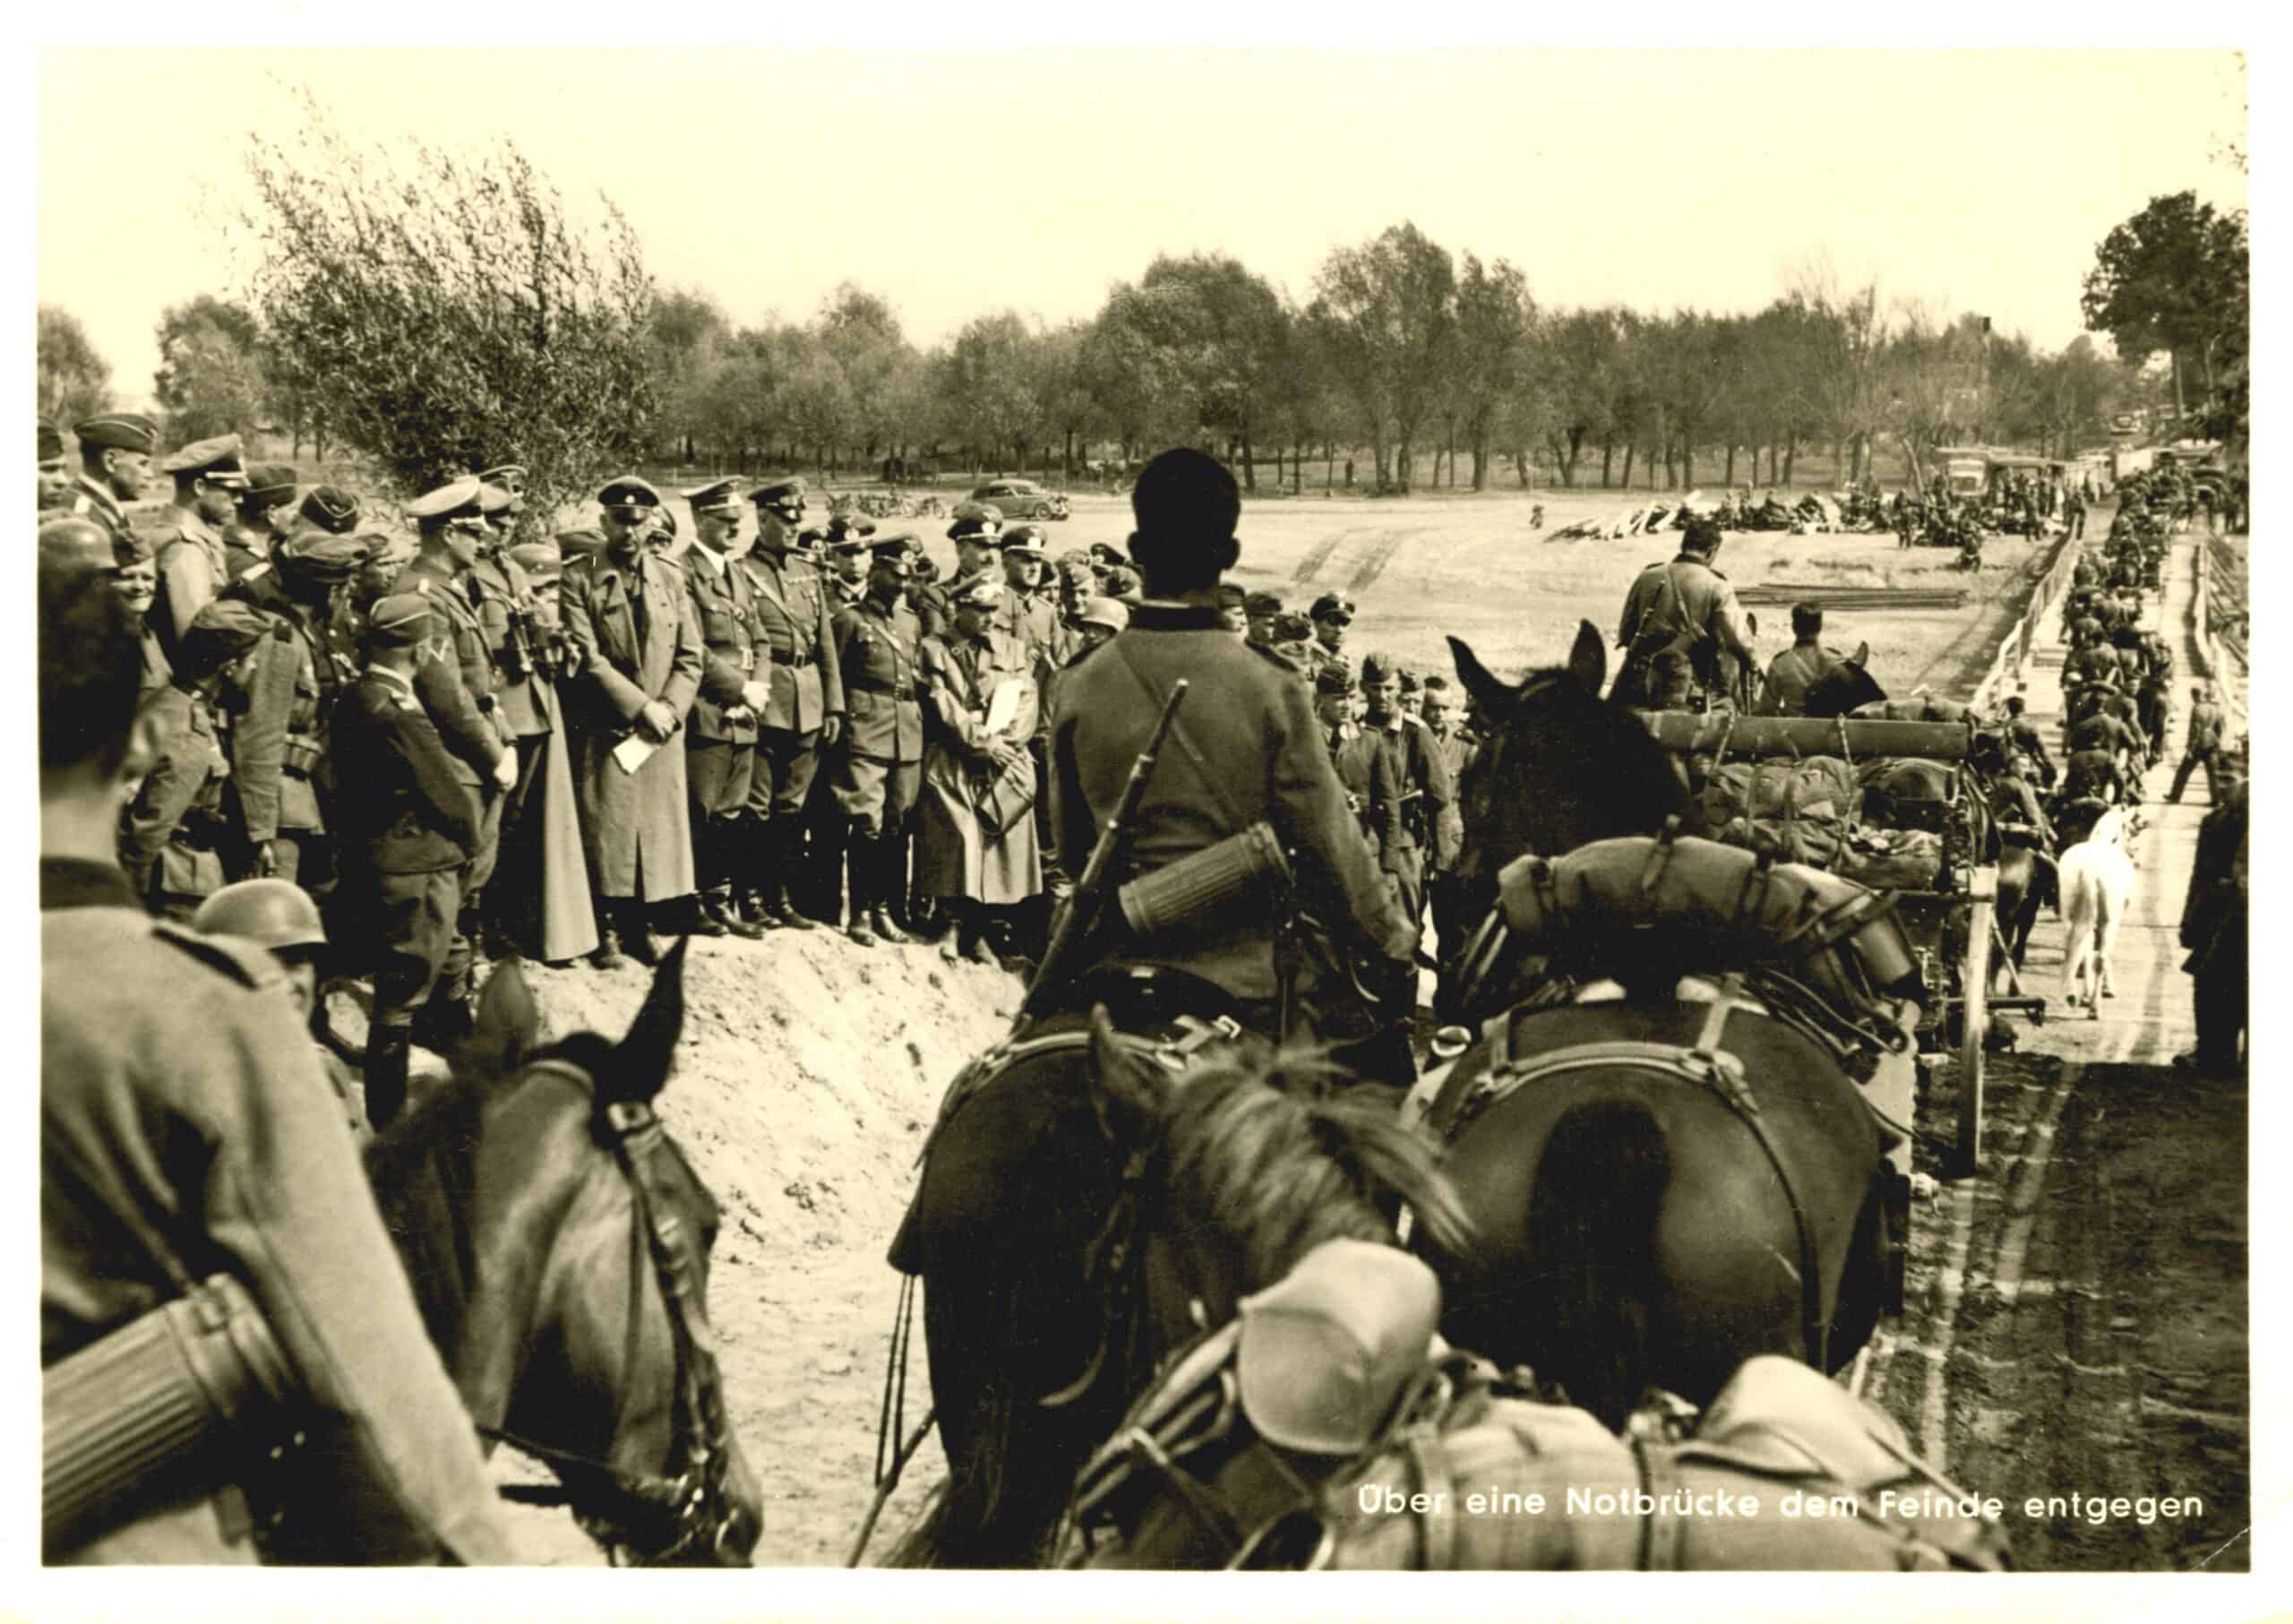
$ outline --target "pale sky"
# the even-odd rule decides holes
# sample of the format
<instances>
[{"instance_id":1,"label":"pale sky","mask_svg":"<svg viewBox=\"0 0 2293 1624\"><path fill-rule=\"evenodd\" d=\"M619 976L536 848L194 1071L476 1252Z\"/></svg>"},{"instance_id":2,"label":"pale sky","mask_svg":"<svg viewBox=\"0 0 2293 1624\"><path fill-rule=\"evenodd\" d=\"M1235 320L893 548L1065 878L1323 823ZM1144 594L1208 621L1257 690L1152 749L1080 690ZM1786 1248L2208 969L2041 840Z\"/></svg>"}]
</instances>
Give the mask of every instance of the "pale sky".
<instances>
[{"instance_id":1,"label":"pale sky","mask_svg":"<svg viewBox=\"0 0 2293 1624\"><path fill-rule=\"evenodd\" d=\"M794 49L47 49L38 63L38 295L81 315L127 398L148 392L159 308L236 280L216 219L244 191L248 129L292 129L286 85L308 84L356 137L470 147L505 133L577 203L603 190L630 215L661 282L710 292L736 322L809 315L843 279L889 296L918 344L942 339L971 315L1007 305L1051 322L1093 314L1114 280L1137 279L1157 251L1226 251L1302 299L1321 256L1406 217L1446 246L1519 263L1541 304L1755 310L1808 255L1826 253L1842 279L1991 318L2053 348L2079 333L2078 288L2100 236L2153 194L2193 186L2219 206L2245 204L2245 179L2214 154L2246 135L2242 62L2227 50L1748 52L1405 49L1353 51L1069 48L983 52Z\"/></svg>"}]
</instances>

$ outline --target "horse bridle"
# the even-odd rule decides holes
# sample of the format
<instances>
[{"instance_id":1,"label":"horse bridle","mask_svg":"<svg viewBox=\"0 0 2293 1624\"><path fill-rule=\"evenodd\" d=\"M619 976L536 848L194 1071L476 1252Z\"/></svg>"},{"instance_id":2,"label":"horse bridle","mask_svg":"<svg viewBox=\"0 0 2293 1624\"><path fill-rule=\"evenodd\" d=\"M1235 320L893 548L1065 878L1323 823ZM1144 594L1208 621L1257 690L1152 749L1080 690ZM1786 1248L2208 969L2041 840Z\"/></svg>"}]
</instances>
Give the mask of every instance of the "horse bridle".
<instances>
[{"instance_id":1,"label":"horse bridle","mask_svg":"<svg viewBox=\"0 0 2293 1624\"><path fill-rule=\"evenodd\" d=\"M632 1473L602 1459L549 1446L494 1426L477 1425L479 1434L545 1461L560 1479L556 1486L511 1485L502 1497L526 1504L565 1506L616 1564L747 1566L754 1517L732 1499L727 1486L732 1439L713 1332L707 1318L698 1258L671 1206L666 1159L678 1154L648 1102L614 1102L601 1109L631 1197L630 1301L623 1370L634 1370L641 1328L640 1260L647 1252L667 1317L675 1359L671 1445L663 1474ZM546 1060L530 1069L562 1075L594 1095L594 1080L581 1067Z\"/></svg>"}]
</instances>

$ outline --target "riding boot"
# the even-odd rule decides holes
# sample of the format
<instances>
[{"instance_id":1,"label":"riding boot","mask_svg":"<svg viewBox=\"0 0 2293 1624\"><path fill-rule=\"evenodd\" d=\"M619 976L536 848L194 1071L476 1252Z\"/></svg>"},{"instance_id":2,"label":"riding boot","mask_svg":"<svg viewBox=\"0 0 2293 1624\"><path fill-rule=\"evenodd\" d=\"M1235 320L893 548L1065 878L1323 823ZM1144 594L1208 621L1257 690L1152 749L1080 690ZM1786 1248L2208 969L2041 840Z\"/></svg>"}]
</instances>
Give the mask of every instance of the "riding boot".
<instances>
[{"instance_id":1,"label":"riding boot","mask_svg":"<svg viewBox=\"0 0 2293 1624\"><path fill-rule=\"evenodd\" d=\"M769 910L780 927L808 932L816 928L818 923L798 907L792 872L796 869L802 831L794 819L775 821L778 836L771 890L768 894ZM840 851L835 855L839 864L842 859Z\"/></svg>"},{"instance_id":2,"label":"riding boot","mask_svg":"<svg viewBox=\"0 0 2293 1624\"><path fill-rule=\"evenodd\" d=\"M652 934L645 903L639 898L621 898L614 904L620 913L620 931L623 945L629 958L648 967L658 965L661 958L660 949Z\"/></svg>"},{"instance_id":3,"label":"riding boot","mask_svg":"<svg viewBox=\"0 0 2293 1624\"><path fill-rule=\"evenodd\" d=\"M379 1022L370 1028L363 1072L366 1114L370 1124L380 1132L399 1115L406 1103L410 1055L413 1039L410 1026L395 1021Z\"/></svg>"},{"instance_id":4,"label":"riding boot","mask_svg":"<svg viewBox=\"0 0 2293 1624\"><path fill-rule=\"evenodd\" d=\"M780 825L769 817L755 820L745 844L745 865L736 885L739 917L762 932L777 928L780 923L771 906L779 864Z\"/></svg>"},{"instance_id":5,"label":"riding boot","mask_svg":"<svg viewBox=\"0 0 2293 1624\"><path fill-rule=\"evenodd\" d=\"M849 877L850 921L844 933L857 946L872 947L877 940L870 928L868 910L873 890L872 870L876 843L856 830L845 843Z\"/></svg>"},{"instance_id":6,"label":"riding boot","mask_svg":"<svg viewBox=\"0 0 2293 1624\"><path fill-rule=\"evenodd\" d=\"M868 919L876 934L888 943L897 945L911 944L915 940L899 928L894 917L894 903L906 889L905 842L899 832L890 830L873 843L875 879Z\"/></svg>"}]
</instances>

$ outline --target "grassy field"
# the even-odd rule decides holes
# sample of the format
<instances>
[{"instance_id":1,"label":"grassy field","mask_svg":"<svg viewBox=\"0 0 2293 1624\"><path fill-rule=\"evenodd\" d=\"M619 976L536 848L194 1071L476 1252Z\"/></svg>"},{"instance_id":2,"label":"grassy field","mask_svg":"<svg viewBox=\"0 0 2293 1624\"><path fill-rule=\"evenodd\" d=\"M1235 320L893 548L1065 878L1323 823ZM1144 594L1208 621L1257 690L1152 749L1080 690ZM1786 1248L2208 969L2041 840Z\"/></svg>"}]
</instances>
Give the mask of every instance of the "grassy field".
<instances>
[{"instance_id":1,"label":"grassy field","mask_svg":"<svg viewBox=\"0 0 2293 1624\"><path fill-rule=\"evenodd\" d=\"M1379 499L1316 492L1310 483L1304 496L1246 498L1241 529L1241 560L1232 579L1247 589L1272 590L1301 612L1323 591L1345 591L1361 608L1348 638L1352 651L1386 651L1420 670L1450 669L1445 633L1463 637L1492 669L1507 673L1560 660L1584 618L1612 639L1626 590L1641 567L1672 555L1675 532L1606 541L1545 542L1540 537L1585 519L1610 520L1650 499L1645 489L1459 492ZM1970 596L1962 610L1834 613L1825 640L1846 649L1868 640L1873 675L1893 694L1921 687L1961 698L1978 677L2015 614L2040 551L2020 538L1993 537L1978 574L1962 575L1949 549L1899 549L1892 536L1730 534L1717 564L1739 588L1766 582L1839 586L1966 586ZM1121 548L1132 522L1128 498L1076 489L1071 520L1050 524L1052 554L1104 540ZM943 520L885 520L883 531L913 528L945 571L954 566ZM1787 610L1762 610L1756 644L1764 659L1790 643ZM958 500L969 487L967 477L948 476L936 489L943 502ZM563 514L562 524L594 523L593 505ZM694 469L657 484L694 485L709 476ZM1534 503L1543 505L1543 529L1532 534L1529 519ZM690 512L673 498L682 532L690 535ZM812 520L826 519L825 497L816 492Z\"/></svg>"},{"instance_id":2,"label":"grassy field","mask_svg":"<svg viewBox=\"0 0 2293 1624\"><path fill-rule=\"evenodd\" d=\"M1323 591L1345 591L1360 606L1348 647L1389 652L1420 669L1449 669L1445 633L1462 637L1491 668L1507 673L1562 659L1582 618L1612 639L1626 590L1641 567L1672 555L1673 534L1610 541L1544 543L1529 532L1530 498L1496 493L1371 501L1315 498L1246 502L1240 532L1241 560L1232 579L1247 588L1273 591L1301 611ZM1924 683L1946 694L1980 672L2014 612L2017 584L2027 575L2035 549L2022 539L1993 539L1977 576L1962 576L1947 549L1899 550L1893 537L1739 534L1729 537L1717 564L1739 587L1767 581L1837 585L1967 585L1970 600L1962 611L1835 614L1826 639L1847 648L1868 639L1875 677L1892 692L1903 693ZM1077 494L1073 520L1052 525L1053 553L1104 539L1121 547L1129 529L1130 510L1121 498ZM1619 493L1542 493L1547 532L1585 518L1608 518L1631 503ZM1757 645L1765 656L1789 645L1788 612L1765 611ZM951 563L952 549L932 521L915 522L934 556Z\"/></svg>"}]
</instances>

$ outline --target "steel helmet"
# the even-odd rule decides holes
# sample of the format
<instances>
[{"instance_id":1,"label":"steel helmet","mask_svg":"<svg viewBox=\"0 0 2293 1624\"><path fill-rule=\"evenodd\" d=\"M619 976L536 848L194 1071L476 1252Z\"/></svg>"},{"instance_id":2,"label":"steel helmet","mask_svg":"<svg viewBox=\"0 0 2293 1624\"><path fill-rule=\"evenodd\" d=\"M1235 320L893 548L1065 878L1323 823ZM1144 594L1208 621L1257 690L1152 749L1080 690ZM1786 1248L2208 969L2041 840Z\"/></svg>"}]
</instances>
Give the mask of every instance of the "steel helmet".
<instances>
[{"instance_id":1,"label":"steel helmet","mask_svg":"<svg viewBox=\"0 0 2293 1624\"><path fill-rule=\"evenodd\" d=\"M325 945L328 940L315 903L300 887L283 878L257 878L229 884L209 896L194 915L193 928L202 933L230 935L253 940L275 951L298 947Z\"/></svg>"}]
</instances>

